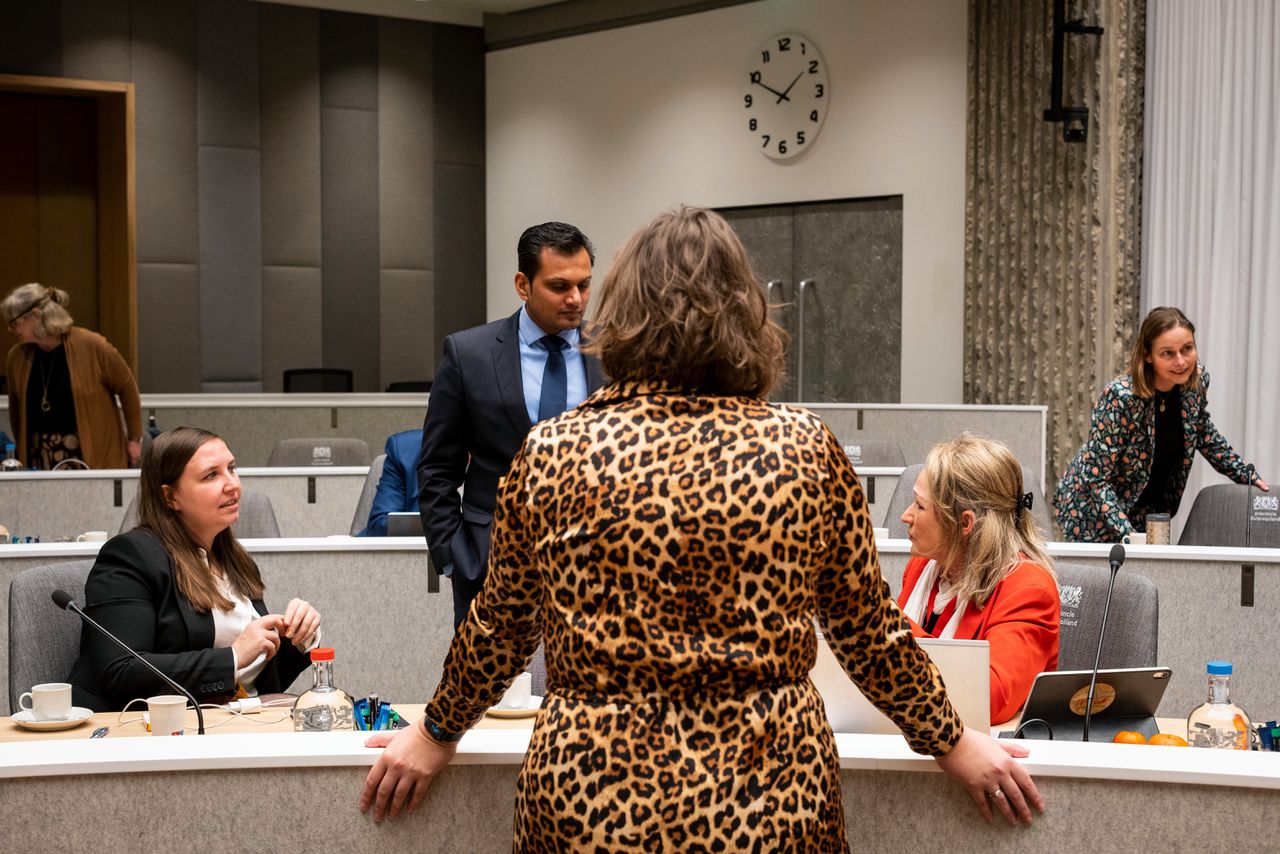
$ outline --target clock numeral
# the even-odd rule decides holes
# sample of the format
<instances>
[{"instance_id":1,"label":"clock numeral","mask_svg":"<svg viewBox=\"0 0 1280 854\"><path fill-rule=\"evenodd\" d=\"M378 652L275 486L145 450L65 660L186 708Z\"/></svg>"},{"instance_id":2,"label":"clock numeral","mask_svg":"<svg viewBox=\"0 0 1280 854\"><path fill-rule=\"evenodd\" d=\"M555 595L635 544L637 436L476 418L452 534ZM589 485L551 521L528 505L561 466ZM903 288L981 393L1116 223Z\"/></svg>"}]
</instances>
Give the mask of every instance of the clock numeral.
<instances>
[{"instance_id":1,"label":"clock numeral","mask_svg":"<svg viewBox=\"0 0 1280 854\"><path fill-rule=\"evenodd\" d=\"M824 95L824 88L823 84L815 84L815 98L822 98Z\"/></svg>"},{"instance_id":2,"label":"clock numeral","mask_svg":"<svg viewBox=\"0 0 1280 854\"><path fill-rule=\"evenodd\" d=\"M797 132L797 145L805 145L805 132L802 130Z\"/></svg>"},{"instance_id":3,"label":"clock numeral","mask_svg":"<svg viewBox=\"0 0 1280 854\"><path fill-rule=\"evenodd\" d=\"M790 46L791 38L780 38L778 41L778 50L781 52L790 51L791 47Z\"/></svg>"},{"instance_id":4,"label":"clock numeral","mask_svg":"<svg viewBox=\"0 0 1280 854\"><path fill-rule=\"evenodd\" d=\"M761 52L762 59L762 63L770 63L770 53L767 49Z\"/></svg>"},{"instance_id":5,"label":"clock numeral","mask_svg":"<svg viewBox=\"0 0 1280 854\"><path fill-rule=\"evenodd\" d=\"M768 146L770 139L770 135L766 134L762 134L763 138L762 148L766 148Z\"/></svg>"},{"instance_id":6,"label":"clock numeral","mask_svg":"<svg viewBox=\"0 0 1280 854\"><path fill-rule=\"evenodd\" d=\"M811 60L809 63L808 73L813 74L817 74L818 72L819 63L818 60Z\"/></svg>"},{"instance_id":7,"label":"clock numeral","mask_svg":"<svg viewBox=\"0 0 1280 854\"><path fill-rule=\"evenodd\" d=\"M800 46L802 55L807 55L807 46L803 39L800 43Z\"/></svg>"},{"instance_id":8,"label":"clock numeral","mask_svg":"<svg viewBox=\"0 0 1280 854\"><path fill-rule=\"evenodd\" d=\"M779 140L777 147L779 154L785 154L787 151L786 140Z\"/></svg>"},{"instance_id":9,"label":"clock numeral","mask_svg":"<svg viewBox=\"0 0 1280 854\"><path fill-rule=\"evenodd\" d=\"M761 72L757 71L751 71L750 74L750 84L759 84L761 81Z\"/></svg>"},{"instance_id":10,"label":"clock numeral","mask_svg":"<svg viewBox=\"0 0 1280 854\"><path fill-rule=\"evenodd\" d=\"M750 109L753 104L753 100L752 95L748 94L744 98L744 104L745 108Z\"/></svg>"},{"instance_id":11,"label":"clock numeral","mask_svg":"<svg viewBox=\"0 0 1280 854\"><path fill-rule=\"evenodd\" d=\"M749 130L753 132L758 129L758 124L757 119L751 118L749 122Z\"/></svg>"},{"instance_id":12,"label":"clock numeral","mask_svg":"<svg viewBox=\"0 0 1280 854\"><path fill-rule=\"evenodd\" d=\"M817 123L819 120L819 112L816 110L812 110L809 116L811 122Z\"/></svg>"}]
</instances>

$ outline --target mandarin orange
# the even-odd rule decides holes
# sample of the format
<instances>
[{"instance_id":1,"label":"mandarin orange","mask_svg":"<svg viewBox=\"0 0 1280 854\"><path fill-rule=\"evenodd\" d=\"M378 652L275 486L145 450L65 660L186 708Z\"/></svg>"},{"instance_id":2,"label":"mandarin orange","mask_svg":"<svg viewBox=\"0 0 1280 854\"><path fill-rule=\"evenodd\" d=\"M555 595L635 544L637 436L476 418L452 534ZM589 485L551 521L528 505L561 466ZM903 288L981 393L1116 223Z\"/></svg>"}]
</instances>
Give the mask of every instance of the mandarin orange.
<instances>
[{"instance_id":1,"label":"mandarin orange","mask_svg":"<svg viewBox=\"0 0 1280 854\"><path fill-rule=\"evenodd\" d=\"M1147 743L1153 745L1188 747L1188 742L1180 736L1169 733L1157 733L1151 737Z\"/></svg>"},{"instance_id":2,"label":"mandarin orange","mask_svg":"<svg viewBox=\"0 0 1280 854\"><path fill-rule=\"evenodd\" d=\"M1113 743L1134 744L1147 744L1147 739L1141 732L1135 731L1122 730L1118 732L1113 739Z\"/></svg>"}]
</instances>

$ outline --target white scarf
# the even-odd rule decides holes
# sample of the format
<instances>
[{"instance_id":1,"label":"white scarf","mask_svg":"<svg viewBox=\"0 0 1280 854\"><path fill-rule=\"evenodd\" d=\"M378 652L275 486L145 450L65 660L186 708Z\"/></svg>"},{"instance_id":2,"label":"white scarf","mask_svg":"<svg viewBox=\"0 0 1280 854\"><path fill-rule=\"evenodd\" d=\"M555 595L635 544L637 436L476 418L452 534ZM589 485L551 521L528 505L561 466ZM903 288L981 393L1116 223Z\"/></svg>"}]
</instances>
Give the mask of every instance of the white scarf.
<instances>
[{"instance_id":1,"label":"white scarf","mask_svg":"<svg viewBox=\"0 0 1280 854\"><path fill-rule=\"evenodd\" d=\"M903 609L905 615L922 627L926 622L926 611L930 593L940 573L940 566L935 560L929 560L918 579ZM956 599L956 607L952 616L936 637L946 639L954 638L967 608L968 598ZM945 578L938 582L938 592L936 596L932 613L941 614L952 600L956 598L951 586Z\"/></svg>"}]
</instances>

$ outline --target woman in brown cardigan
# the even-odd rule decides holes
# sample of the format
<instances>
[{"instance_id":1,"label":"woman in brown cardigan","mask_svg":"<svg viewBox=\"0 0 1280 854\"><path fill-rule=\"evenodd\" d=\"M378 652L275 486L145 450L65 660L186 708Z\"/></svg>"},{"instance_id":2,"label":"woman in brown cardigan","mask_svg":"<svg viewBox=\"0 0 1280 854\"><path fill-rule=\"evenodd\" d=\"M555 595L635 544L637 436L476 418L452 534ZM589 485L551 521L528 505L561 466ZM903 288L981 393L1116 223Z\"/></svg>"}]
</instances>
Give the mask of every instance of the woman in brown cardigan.
<instances>
[{"instance_id":1,"label":"woman in brown cardigan","mask_svg":"<svg viewBox=\"0 0 1280 854\"><path fill-rule=\"evenodd\" d=\"M19 459L30 468L51 469L68 459L79 459L92 469L124 468L138 463L141 453L141 408L137 384L127 364L110 342L95 332L73 327L73 320L66 308L69 298L63 290L34 283L17 287L0 304L9 331L20 339L7 356L9 416ZM117 397L125 418L122 425Z\"/></svg>"}]
</instances>

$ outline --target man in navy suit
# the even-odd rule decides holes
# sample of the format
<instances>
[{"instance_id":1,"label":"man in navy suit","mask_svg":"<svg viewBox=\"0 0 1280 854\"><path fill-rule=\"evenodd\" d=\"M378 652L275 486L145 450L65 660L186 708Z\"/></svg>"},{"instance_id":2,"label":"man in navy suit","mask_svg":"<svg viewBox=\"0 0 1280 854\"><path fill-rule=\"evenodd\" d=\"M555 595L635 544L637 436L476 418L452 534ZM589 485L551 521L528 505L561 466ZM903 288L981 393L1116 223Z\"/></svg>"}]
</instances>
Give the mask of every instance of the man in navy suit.
<instances>
[{"instance_id":1,"label":"man in navy suit","mask_svg":"<svg viewBox=\"0 0 1280 854\"><path fill-rule=\"evenodd\" d=\"M394 433L386 441L383 469L377 485L366 526L356 536L388 536L388 514L394 512L406 512L418 509L419 503L418 479L416 470L423 434L421 428Z\"/></svg>"},{"instance_id":2,"label":"man in navy suit","mask_svg":"<svg viewBox=\"0 0 1280 854\"><path fill-rule=\"evenodd\" d=\"M527 229L517 242L518 266L514 287L524 306L510 317L447 336L429 398L418 465L419 505L432 562L452 583L455 626L462 621L485 579L490 532L498 484L534 423L575 406L604 382L598 360L580 352L580 327L588 301L594 257L591 243L578 228L563 223L549 222Z\"/></svg>"}]
</instances>

